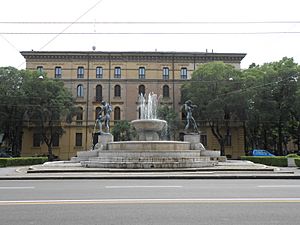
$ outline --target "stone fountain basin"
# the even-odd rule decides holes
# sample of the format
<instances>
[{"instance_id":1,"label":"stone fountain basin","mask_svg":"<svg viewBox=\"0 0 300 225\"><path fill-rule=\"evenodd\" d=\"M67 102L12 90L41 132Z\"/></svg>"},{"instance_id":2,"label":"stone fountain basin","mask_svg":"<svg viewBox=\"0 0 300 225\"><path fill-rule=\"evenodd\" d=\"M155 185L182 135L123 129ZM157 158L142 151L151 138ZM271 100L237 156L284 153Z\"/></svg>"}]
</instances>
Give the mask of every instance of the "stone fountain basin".
<instances>
[{"instance_id":1,"label":"stone fountain basin","mask_svg":"<svg viewBox=\"0 0 300 225\"><path fill-rule=\"evenodd\" d=\"M137 131L137 132L144 131L152 131L157 132L162 130L166 125L167 124L165 120L155 119L138 119L140 120L135 120L131 121L132 125L134 126Z\"/></svg>"},{"instance_id":2,"label":"stone fountain basin","mask_svg":"<svg viewBox=\"0 0 300 225\"><path fill-rule=\"evenodd\" d=\"M188 142L174 141L122 141L118 142L114 142L108 143L108 150L115 151L115 150L120 151L187 151L191 149L190 143Z\"/></svg>"}]
</instances>

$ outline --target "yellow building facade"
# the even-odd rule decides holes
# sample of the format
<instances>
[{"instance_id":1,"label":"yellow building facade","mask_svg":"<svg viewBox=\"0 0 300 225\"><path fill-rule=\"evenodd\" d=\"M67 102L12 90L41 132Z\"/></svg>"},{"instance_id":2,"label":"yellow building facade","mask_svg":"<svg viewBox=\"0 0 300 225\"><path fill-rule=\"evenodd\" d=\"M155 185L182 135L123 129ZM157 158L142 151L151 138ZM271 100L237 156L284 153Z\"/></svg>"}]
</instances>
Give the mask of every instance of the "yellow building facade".
<instances>
[{"instance_id":1,"label":"yellow building facade","mask_svg":"<svg viewBox=\"0 0 300 225\"><path fill-rule=\"evenodd\" d=\"M241 60L245 57L245 54L239 53L175 52L100 52L96 51L78 52L62 51L58 52L48 51L25 51L21 52L26 61L26 69L43 71L50 78L62 80L74 96L76 104L83 112L70 124L63 125L65 132L59 139L53 148L54 154L64 161L76 155L77 151L90 149L92 145L92 135L94 131L96 115L99 109L101 100L109 102L113 107L111 118L111 127L117 120L133 120L139 117L138 97L139 93L146 93L153 92L161 96L161 103L173 108L181 119L181 86L190 79L192 73L201 64L214 61L221 61L230 64L239 69ZM232 125L230 142L226 147L225 152L229 157L236 158L244 154L244 133L243 128L240 124ZM26 156L47 154L47 146L36 144L34 130L28 125L24 133L22 143L22 155ZM200 127L202 140L208 149L219 149L219 145L207 126Z\"/></svg>"}]
</instances>

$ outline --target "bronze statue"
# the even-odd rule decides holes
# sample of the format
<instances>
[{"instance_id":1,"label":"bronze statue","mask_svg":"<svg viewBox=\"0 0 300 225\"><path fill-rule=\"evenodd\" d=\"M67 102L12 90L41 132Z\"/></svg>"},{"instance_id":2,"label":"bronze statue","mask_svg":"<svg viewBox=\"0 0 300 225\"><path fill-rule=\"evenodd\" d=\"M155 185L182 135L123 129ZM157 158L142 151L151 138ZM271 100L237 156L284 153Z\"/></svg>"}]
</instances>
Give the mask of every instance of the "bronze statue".
<instances>
[{"instance_id":1,"label":"bronze statue","mask_svg":"<svg viewBox=\"0 0 300 225\"><path fill-rule=\"evenodd\" d=\"M198 106L194 105L193 105L191 100L187 100L184 104L184 108L186 115L186 123L185 130L188 130L190 127L191 124L194 130L194 132L199 133L196 122L192 115L192 111Z\"/></svg>"},{"instance_id":2,"label":"bronze statue","mask_svg":"<svg viewBox=\"0 0 300 225\"><path fill-rule=\"evenodd\" d=\"M106 133L107 133L111 132L108 130L110 129L109 125L110 121L110 117L112 110L112 106L108 103L104 101L102 101L101 104L102 106L98 114L96 122L98 123L99 127L99 133L103 133L102 128L103 121L106 129ZM104 113L104 115L101 114Z\"/></svg>"}]
</instances>

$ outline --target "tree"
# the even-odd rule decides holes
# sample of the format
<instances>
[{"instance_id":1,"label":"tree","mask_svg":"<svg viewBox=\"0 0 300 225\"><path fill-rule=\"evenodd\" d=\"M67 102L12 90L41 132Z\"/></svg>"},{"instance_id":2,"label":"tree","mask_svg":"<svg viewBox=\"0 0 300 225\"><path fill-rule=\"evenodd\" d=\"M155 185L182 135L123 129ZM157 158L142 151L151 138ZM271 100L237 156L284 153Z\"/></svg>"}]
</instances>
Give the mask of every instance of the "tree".
<instances>
[{"instance_id":1,"label":"tree","mask_svg":"<svg viewBox=\"0 0 300 225\"><path fill-rule=\"evenodd\" d=\"M299 74L299 66L293 62L293 59L286 57L277 62L267 63L261 66L254 67L244 71L244 75L249 82L254 76L256 80L253 85L248 87L250 95L251 107L248 108L249 119L247 123L248 133L248 139L251 143L252 147L258 147L266 149L272 148L277 151L277 155L282 155L288 143L290 135L289 133L292 117L294 117L294 126L297 119L295 104L297 89L297 81Z\"/></svg>"},{"instance_id":2,"label":"tree","mask_svg":"<svg viewBox=\"0 0 300 225\"><path fill-rule=\"evenodd\" d=\"M28 100L27 96L23 94L22 87L23 83L26 78L27 74L24 70L18 70L12 67L2 67L0 70L0 120L0 133L3 133L6 142L8 147L11 151L12 156L20 156L21 150L22 137L23 123L23 119L24 113L26 109L26 101Z\"/></svg>"},{"instance_id":3,"label":"tree","mask_svg":"<svg viewBox=\"0 0 300 225\"><path fill-rule=\"evenodd\" d=\"M63 127L63 123L68 116L69 112L74 112L74 104L73 99L71 94L64 86L63 82L57 80L49 79L46 76L42 79L37 79L40 74L36 73L32 73L31 75L24 84L24 91L29 97L30 101L27 108L27 112L29 121L35 125L34 128L41 137L41 141L47 145L48 149L48 156L50 161L54 160L54 156L52 150L53 141L63 135L64 130Z\"/></svg>"},{"instance_id":4,"label":"tree","mask_svg":"<svg viewBox=\"0 0 300 225\"><path fill-rule=\"evenodd\" d=\"M173 135L174 139L174 137L178 128L178 123L177 114L174 110L165 105L158 107L158 118L165 120L166 120L167 124L167 126L165 132L166 133L161 136L166 136L169 141Z\"/></svg>"},{"instance_id":5,"label":"tree","mask_svg":"<svg viewBox=\"0 0 300 225\"><path fill-rule=\"evenodd\" d=\"M127 121L125 120L120 120L122 121L117 121L114 125L113 129L112 130L112 135L114 136L114 140L117 141L129 141L133 138L132 137L136 135L134 130L133 129L132 125Z\"/></svg>"},{"instance_id":6,"label":"tree","mask_svg":"<svg viewBox=\"0 0 300 225\"><path fill-rule=\"evenodd\" d=\"M202 64L192 75L192 79L185 84L182 89L183 101L190 100L198 106L198 110L194 111L194 118L199 122L201 121L208 124L214 136L217 140L220 146L221 155L225 155L225 145L230 135L230 124L235 121L244 120L245 118L245 114L246 102L241 90L242 87L241 72L230 65L219 62L210 62L212 63Z\"/></svg>"}]
</instances>

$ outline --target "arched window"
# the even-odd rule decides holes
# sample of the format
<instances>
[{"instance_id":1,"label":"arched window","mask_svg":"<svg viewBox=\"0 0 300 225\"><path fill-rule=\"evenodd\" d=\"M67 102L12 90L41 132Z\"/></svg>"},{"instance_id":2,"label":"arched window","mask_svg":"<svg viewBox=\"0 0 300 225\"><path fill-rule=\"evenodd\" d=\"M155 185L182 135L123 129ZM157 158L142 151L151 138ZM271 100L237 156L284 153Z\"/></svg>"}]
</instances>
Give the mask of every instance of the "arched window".
<instances>
[{"instance_id":1,"label":"arched window","mask_svg":"<svg viewBox=\"0 0 300 225\"><path fill-rule=\"evenodd\" d=\"M114 110L114 119L115 121L120 120L121 120L121 112L120 107L115 107Z\"/></svg>"},{"instance_id":2,"label":"arched window","mask_svg":"<svg viewBox=\"0 0 300 225\"><path fill-rule=\"evenodd\" d=\"M79 84L77 87L77 97L83 97L84 95L84 89L82 84Z\"/></svg>"},{"instance_id":3,"label":"arched window","mask_svg":"<svg viewBox=\"0 0 300 225\"><path fill-rule=\"evenodd\" d=\"M96 100L97 102L101 102L102 100L102 86L101 85L97 85L96 88Z\"/></svg>"},{"instance_id":4,"label":"arched window","mask_svg":"<svg viewBox=\"0 0 300 225\"><path fill-rule=\"evenodd\" d=\"M168 85L164 85L163 88L163 97L167 97L165 98L169 97L169 86Z\"/></svg>"},{"instance_id":5,"label":"arched window","mask_svg":"<svg viewBox=\"0 0 300 225\"><path fill-rule=\"evenodd\" d=\"M145 86L143 85L139 85L139 86L138 90L139 88L138 92L139 96L141 94L145 95Z\"/></svg>"},{"instance_id":6,"label":"arched window","mask_svg":"<svg viewBox=\"0 0 300 225\"><path fill-rule=\"evenodd\" d=\"M96 107L95 112L95 120L97 120L99 112L101 111L101 107Z\"/></svg>"},{"instance_id":7,"label":"arched window","mask_svg":"<svg viewBox=\"0 0 300 225\"><path fill-rule=\"evenodd\" d=\"M120 85L115 85L114 90L114 96L117 97L121 97L121 89Z\"/></svg>"}]
</instances>

